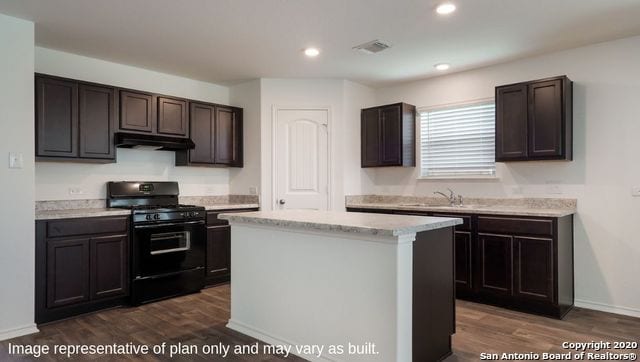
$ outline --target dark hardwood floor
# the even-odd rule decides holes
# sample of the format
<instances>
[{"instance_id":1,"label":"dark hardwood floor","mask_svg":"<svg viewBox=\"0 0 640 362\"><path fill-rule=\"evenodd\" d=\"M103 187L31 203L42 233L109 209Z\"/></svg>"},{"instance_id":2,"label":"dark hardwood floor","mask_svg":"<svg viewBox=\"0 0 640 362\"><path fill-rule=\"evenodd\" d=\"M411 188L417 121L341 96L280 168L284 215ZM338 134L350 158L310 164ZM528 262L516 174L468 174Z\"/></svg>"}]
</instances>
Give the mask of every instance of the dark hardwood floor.
<instances>
[{"instance_id":1,"label":"dark hardwood floor","mask_svg":"<svg viewBox=\"0 0 640 362\"><path fill-rule=\"evenodd\" d=\"M51 361L55 359L50 356L38 358L8 355L8 344L122 344L128 343L152 345L164 342L175 345L179 342L201 346L222 343L234 345L256 343L254 339L225 328L229 313L229 285L205 289L202 293L159 302L134 308L117 308L50 324L40 327L40 333L0 342L0 361ZM457 302L457 331L453 341L454 354L445 361L478 361L481 353L524 352L568 352L561 348L561 342L622 341L638 341L640 337L640 319L575 308L563 321L520 313L499 308L462 301ZM244 356L229 356L224 361L302 361L295 357L285 358L273 355ZM174 357L171 361L217 360L211 356L191 356ZM125 359L111 356L89 356L74 360L112 361ZM126 360L156 361L169 359L149 356L139 357L127 357Z\"/></svg>"}]
</instances>

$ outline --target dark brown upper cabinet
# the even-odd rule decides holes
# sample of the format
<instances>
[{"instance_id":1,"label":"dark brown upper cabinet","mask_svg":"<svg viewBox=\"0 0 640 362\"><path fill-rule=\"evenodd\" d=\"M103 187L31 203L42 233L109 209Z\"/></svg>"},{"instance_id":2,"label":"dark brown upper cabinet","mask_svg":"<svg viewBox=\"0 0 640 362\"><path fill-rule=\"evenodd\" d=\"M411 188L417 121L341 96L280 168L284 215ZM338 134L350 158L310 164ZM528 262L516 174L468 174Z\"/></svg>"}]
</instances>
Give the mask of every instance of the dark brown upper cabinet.
<instances>
[{"instance_id":1,"label":"dark brown upper cabinet","mask_svg":"<svg viewBox=\"0 0 640 362\"><path fill-rule=\"evenodd\" d=\"M165 97L158 97L157 104L158 102L158 133L163 134L183 136L188 136L187 101Z\"/></svg>"},{"instance_id":2,"label":"dark brown upper cabinet","mask_svg":"<svg viewBox=\"0 0 640 362\"><path fill-rule=\"evenodd\" d=\"M572 160L572 127L573 99L572 94L573 82L565 76L551 78L496 87L495 93L496 99L496 162L542 160Z\"/></svg>"},{"instance_id":3,"label":"dark brown upper cabinet","mask_svg":"<svg viewBox=\"0 0 640 362\"><path fill-rule=\"evenodd\" d=\"M80 107L79 111L80 157L90 159L98 159L115 160L114 131L114 124L116 111L115 88L85 84L81 84L79 88L79 99Z\"/></svg>"},{"instance_id":4,"label":"dark brown upper cabinet","mask_svg":"<svg viewBox=\"0 0 640 362\"><path fill-rule=\"evenodd\" d=\"M176 166L220 166L243 167L243 144L242 109L199 102L190 102L190 135L196 146L192 150L176 152Z\"/></svg>"},{"instance_id":5,"label":"dark brown upper cabinet","mask_svg":"<svg viewBox=\"0 0 640 362\"><path fill-rule=\"evenodd\" d=\"M76 82L52 78L36 77L36 156L65 157L78 157L78 83Z\"/></svg>"},{"instance_id":6,"label":"dark brown upper cabinet","mask_svg":"<svg viewBox=\"0 0 640 362\"><path fill-rule=\"evenodd\" d=\"M131 131L146 132L151 133L155 131L153 108L153 95L144 93L120 90L120 121L119 125L121 130Z\"/></svg>"},{"instance_id":7,"label":"dark brown upper cabinet","mask_svg":"<svg viewBox=\"0 0 640 362\"><path fill-rule=\"evenodd\" d=\"M415 124L416 110L414 106L402 103L388 105L369 108L361 110L361 167L377 167L394 166L415 167Z\"/></svg>"},{"instance_id":8,"label":"dark brown upper cabinet","mask_svg":"<svg viewBox=\"0 0 640 362\"><path fill-rule=\"evenodd\" d=\"M243 146L242 133L242 110L225 107L216 107L216 112L214 132L215 137L214 146L214 163L218 164L242 167L242 152Z\"/></svg>"},{"instance_id":9,"label":"dark brown upper cabinet","mask_svg":"<svg viewBox=\"0 0 640 362\"><path fill-rule=\"evenodd\" d=\"M75 161L98 162L115 162L115 148L113 143L114 125L116 110L115 89L111 87L82 82L56 77L41 75L36 75L35 79L36 83L36 160L41 161Z\"/></svg>"},{"instance_id":10,"label":"dark brown upper cabinet","mask_svg":"<svg viewBox=\"0 0 640 362\"><path fill-rule=\"evenodd\" d=\"M206 164L213 163L214 159L214 141L213 137L215 118L215 106L198 103L191 103L190 121L191 137L197 147L189 151L183 151L182 153L186 152L190 163L199 163Z\"/></svg>"}]
</instances>

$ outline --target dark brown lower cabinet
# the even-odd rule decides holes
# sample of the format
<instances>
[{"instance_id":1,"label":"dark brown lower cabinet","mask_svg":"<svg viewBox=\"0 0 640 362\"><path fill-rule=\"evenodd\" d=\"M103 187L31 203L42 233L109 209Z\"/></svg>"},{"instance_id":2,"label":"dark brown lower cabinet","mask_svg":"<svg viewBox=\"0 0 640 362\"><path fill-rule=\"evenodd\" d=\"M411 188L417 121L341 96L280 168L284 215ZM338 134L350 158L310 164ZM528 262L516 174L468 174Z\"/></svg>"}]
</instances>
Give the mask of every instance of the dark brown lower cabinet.
<instances>
[{"instance_id":1,"label":"dark brown lower cabinet","mask_svg":"<svg viewBox=\"0 0 640 362\"><path fill-rule=\"evenodd\" d=\"M455 274L456 288L459 293L469 293L473 290L472 269L473 265L472 260L472 239L471 232L463 231L456 231L454 236L455 238Z\"/></svg>"},{"instance_id":2,"label":"dark brown lower cabinet","mask_svg":"<svg viewBox=\"0 0 640 362\"><path fill-rule=\"evenodd\" d=\"M207 234L206 267L205 284L209 286L225 283L230 281L231 273L231 228L226 220L220 219L218 216L223 213L258 211L257 207L256 209L244 209L222 210L211 211L207 212Z\"/></svg>"},{"instance_id":3,"label":"dark brown lower cabinet","mask_svg":"<svg viewBox=\"0 0 640 362\"><path fill-rule=\"evenodd\" d=\"M66 240L53 240L46 243L47 255L47 271L46 280L47 298L46 307L51 308L83 302L89 300L89 239L76 239Z\"/></svg>"},{"instance_id":4,"label":"dark brown lower cabinet","mask_svg":"<svg viewBox=\"0 0 640 362\"><path fill-rule=\"evenodd\" d=\"M128 256L129 252L128 243L128 237L121 235L112 236L98 237L90 239L90 287L92 299L107 298L113 296L123 295L127 293L128 279Z\"/></svg>"},{"instance_id":5,"label":"dark brown lower cabinet","mask_svg":"<svg viewBox=\"0 0 640 362\"><path fill-rule=\"evenodd\" d=\"M206 278L209 280L214 280L230 276L230 256L231 230L230 226L215 226L207 228L207 243L206 266Z\"/></svg>"},{"instance_id":6,"label":"dark brown lower cabinet","mask_svg":"<svg viewBox=\"0 0 640 362\"><path fill-rule=\"evenodd\" d=\"M514 253L514 296L519 298L528 299L537 299L544 302L553 302L554 298L554 286L553 267L554 263L553 250L553 239L546 238L516 237L513 239Z\"/></svg>"},{"instance_id":7,"label":"dark brown lower cabinet","mask_svg":"<svg viewBox=\"0 0 640 362\"><path fill-rule=\"evenodd\" d=\"M36 309L35 322L39 324L105 308L124 304L129 293L129 239L128 235L129 225L128 215L118 217L107 217L49 220L36 221Z\"/></svg>"},{"instance_id":8,"label":"dark brown lower cabinet","mask_svg":"<svg viewBox=\"0 0 640 362\"><path fill-rule=\"evenodd\" d=\"M462 218L463 224L455 226L455 274L457 298L500 306L561 319L574 305L573 216L553 217L539 217L461 214L443 214L430 212L355 208L347 208L348 211L421 215Z\"/></svg>"},{"instance_id":9,"label":"dark brown lower cabinet","mask_svg":"<svg viewBox=\"0 0 640 362\"><path fill-rule=\"evenodd\" d=\"M498 295L510 295L512 292L512 237L503 235L483 234L479 232L478 237L480 277L478 291L483 294Z\"/></svg>"}]
</instances>

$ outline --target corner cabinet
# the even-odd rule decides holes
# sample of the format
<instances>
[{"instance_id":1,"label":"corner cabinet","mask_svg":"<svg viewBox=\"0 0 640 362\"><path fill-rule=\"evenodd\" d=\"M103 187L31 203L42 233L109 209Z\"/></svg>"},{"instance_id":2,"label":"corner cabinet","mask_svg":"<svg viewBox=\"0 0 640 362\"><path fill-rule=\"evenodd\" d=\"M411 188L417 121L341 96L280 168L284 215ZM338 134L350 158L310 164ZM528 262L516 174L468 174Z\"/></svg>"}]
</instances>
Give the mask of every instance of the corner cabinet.
<instances>
[{"instance_id":1,"label":"corner cabinet","mask_svg":"<svg viewBox=\"0 0 640 362\"><path fill-rule=\"evenodd\" d=\"M496 103L496 125L495 130L496 162L544 160L572 160L572 146L573 82L565 76L556 77L496 87L495 91Z\"/></svg>"},{"instance_id":2,"label":"corner cabinet","mask_svg":"<svg viewBox=\"0 0 640 362\"><path fill-rule=\"evenodd\" d=\"M176 151L176 166L212 166L243 167L243 113L241 108L225 106L200 102L190 102L190 135L196 146L193 150Z\"/></svg>"},{"instance_id":3,"label":"corner cabinet","mask_svg":"<svg viewBox=\"0 0 640 362\"><path fill-rule=\"evenodd\" d=\"M36 310L35 321L39 324L93 311L124 304L129 293L129 217L125 216L48 220L36 221Z\"/></svg>"},{"instance_id":4,"label":"corner cabinet","mask_svg":"<svg viewBox=\"0 0 640 362\"><path fill-rule=\"evenodd\" d=\"M561 319L573 307L574 301L573 219L572 215L560 217L542 217L441 213L413 211L348 208L347 211L403 214L462 218L463 224L455 226L455 267L456 297L476 302L485 303Z\"/></svg>"},{"instance_id":5,"label":"corner cabinet","mask_svg":"<svg viewBox=\"0 0 640 362\"><path fill-rule=\"evenodd\" d=\"M116 157L113 139L117 106L116 101L116 90L112 87L43 75L36 75L35 80L36 148L35 152L37 161L65 161L98 162L106 163L115 161Z\"/></svg>"},{"instance_id":6,"label":"corner cabinet","mask_svg":"<svg viewBox=\"0 0 640 362\"><path fill-rule=\"evenodd\" d=\"M361 167L379 167L394 166L415 167L415 126L416 110L414 106L402 103L388 105L364 109L361 110Z\"/></svg>"}]
</instances>

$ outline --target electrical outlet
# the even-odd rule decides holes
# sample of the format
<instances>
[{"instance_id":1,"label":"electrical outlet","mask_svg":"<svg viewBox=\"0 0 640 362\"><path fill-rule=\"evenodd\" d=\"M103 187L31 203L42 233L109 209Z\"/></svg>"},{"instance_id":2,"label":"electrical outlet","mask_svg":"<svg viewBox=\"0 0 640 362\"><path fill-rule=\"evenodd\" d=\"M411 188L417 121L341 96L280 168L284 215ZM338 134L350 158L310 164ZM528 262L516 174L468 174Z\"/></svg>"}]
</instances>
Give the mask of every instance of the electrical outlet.
<instances>
[{"instance_id":1,"label":"electrical outlet","mask_svg":"<svg viewBox=\"0 0 640 362\"><path fill-rule=\"evenodd\" d=\"M511 191L513 195L519 195L523 194L523 191L521 186L512 186Z\"/></svg>"},{"instance_id":2,"label":"electrical outlet","mask_svg":"<svg viewBox=\"0 0 640 362\"><path fill-rule=\"evenodd\" d=\"M640 197L640 186L635 186L637 187L632 187L631 194L632 196L636 197Z\"/></svg>"},{"instance_id":3,"label":"electrical outlet","mask_svg":"<svg viewBox=\"0 0 640 362\"><path fill-rule=\"evenodd\" d=\"M258 193L258 188L254 186L250 186L252 187L249 187L249 194L252 195L257 195Z\"/></svg>"},{"instance_id":4,"label":"electrical outlet","mask_svg":"<svg viewBox=\"0 0 640 362\"><path fill-rule=\"evenodd\" d=\"M23 159L23 155L22 153L10 152L9 155L9 168L14 169L22 169L24 164Z\"/></svg>"},{"instance_id":5,"label":"electrical outlet","mask_svg":"<svg viewBox=\"0 0 640 362\"><path fill-rule=\"evenodd\" d=\"M73 187L68 189L69 195L80 195L84 194L84 190L81 188L77 187Z\"/></svg>"}]
</instances>

